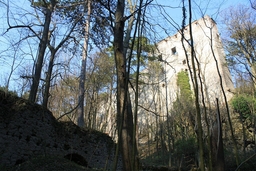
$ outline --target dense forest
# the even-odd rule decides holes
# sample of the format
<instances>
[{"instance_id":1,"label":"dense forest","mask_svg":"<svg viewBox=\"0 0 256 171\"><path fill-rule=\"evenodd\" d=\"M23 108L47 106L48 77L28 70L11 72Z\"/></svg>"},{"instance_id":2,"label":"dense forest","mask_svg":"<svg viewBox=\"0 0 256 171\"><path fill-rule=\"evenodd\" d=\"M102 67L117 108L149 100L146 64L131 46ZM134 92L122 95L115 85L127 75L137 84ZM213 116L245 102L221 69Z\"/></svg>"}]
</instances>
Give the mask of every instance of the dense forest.
<instances>
[{"instance_id":1,"label":"dense forest","mask_svg":"<svg viewBox=\"0 0 256 171\"><path fill-rule=\"evenodd\" d=\"M50 110L58 121L71 121L81 128L88 128L102 132L110 136L116 143L116 156L122 156L123 171L152 170L198 170L203 171L246 170L254 170L256 166L256 103L255 97L256 79L256 0L247 0L243 4L221 7L227 1L186 1L122 0L25 0L18 2L14 0L1 0L0 4L1 14L0 46L0 85L2 91L9 92ZM219 99L213 99L214 104L206 104L207 99L202 98L203 90L199 88L202 81L201 73L193 39L193 32L190 27L189 38L183 36L184 27L190 26L193 21L205 16L209 15L218 25L221 39L225 53L225 64L231 73L234 86L232 99L227 100L225 90ZM189 72L177 72L177 86L179 90L172 104L161 106L157 98L153 101L145 97L148 92L142 91L144 86L151 86L154 97L158 97L158 87L168 87L160 81L165 79L164 61L159 54L157 43L167 37L180 33L182 37L181 43L188 42L190 49L187 59L192 62L191 67L188 63ZM113 164L113 170L117 170L117 157ZM166 94L162 100L167 102L169 95ZM189 80L194 80L193 86L189 85ZM220 80L226 79L219 74Z\"/></svg>"}]
</instances>

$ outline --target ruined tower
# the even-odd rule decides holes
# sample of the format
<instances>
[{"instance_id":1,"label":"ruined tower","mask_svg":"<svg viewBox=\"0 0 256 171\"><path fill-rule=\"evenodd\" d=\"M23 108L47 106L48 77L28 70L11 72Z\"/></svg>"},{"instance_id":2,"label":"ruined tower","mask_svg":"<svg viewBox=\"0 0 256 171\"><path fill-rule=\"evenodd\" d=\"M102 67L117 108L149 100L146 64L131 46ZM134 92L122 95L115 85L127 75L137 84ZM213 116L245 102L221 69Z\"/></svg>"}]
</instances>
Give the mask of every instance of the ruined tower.
<instances>
[{"instance_id":1,"label":"ruined tower","mask_svg":"<svg viewBox=\"0 0 256 171\"><path fill-rule=\"evenodd\" d=\"M228 101L232 98L234 88L229 70L225 58L225 54L216 23L213 19L208 16L202 18L191 23L193 42L190 35L189 25L183 29L183 34L180 30L175 34L162 40L156 44L157 48L157 53L155 54L159 59L162 70L162 74L157 75L155 71L150 68L142 72L141 77L142 80L147 80L145 85L141 86L140 95L140 105L144 107L139 109L139 121L142 127L157 121L155 120L149 121L148 116L152 114L152 117L161 116L158 118L165 120L170 113L174 102L177 98L179 90L177 83L177 76L179 72L184 71L188 73L190 79L189 83L193 93L193 81L190 75L194 72L188 69L191 67L191 46L193 43L196 62L196 75L199 83L199 97L201 103L203 98L206 105L209 106L215 107L217 97L222 105L224 102L223 89ZM182 44L182 34L184 38ZM200 77L201 83L199 80Z\"/></svg>"},{"instance_id":2,"label":"ruined tower","mask_svg":"<svg viewBox=\"0 0 256 171\"><path fill-rule=\"evenodd\" d=\"M218 30L217 25L214 20L207 16L202 18L191 23L192 28L192 32L193 42L191 42L191 38L189 32L189 26L185 26L183 33L185 37L183 46L181 41L182 37L182 33L180 32L176 33L176 34L161 41L157 45L158 49L163 61L163 65L166 70L166 77L168 88L170 88L167 93L170 95L169 99L175 98L177 89L177 85L176 82L177 78L177 74L181 71L189 71L188 63L191 67L191 44L193 44L195 52L196 61L198 61L199 66L196 64L197 73L200 68L200 75L203 87L205 98L206 101L212 103L218 98L222 101L223 99L223 93L221 87L222 83L228 101L233 97L232 91L234 88L232 81L231 76L226 63L224 50L223 47ZM191 89L193 87L191 78L190 80ZM187 61L186 56L187 52L188 61Z\"/></svg>"}]
</instances>

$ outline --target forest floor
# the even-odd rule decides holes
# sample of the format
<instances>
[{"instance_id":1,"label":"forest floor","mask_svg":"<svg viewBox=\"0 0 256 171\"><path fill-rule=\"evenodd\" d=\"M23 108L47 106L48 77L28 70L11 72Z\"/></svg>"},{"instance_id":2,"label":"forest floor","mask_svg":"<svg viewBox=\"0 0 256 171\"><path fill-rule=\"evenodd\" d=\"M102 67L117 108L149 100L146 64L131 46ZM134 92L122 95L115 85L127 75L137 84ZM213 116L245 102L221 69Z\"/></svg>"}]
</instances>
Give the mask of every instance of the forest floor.
<instances>
[{"instance_id":1,"label":"forest floor","mask_svg":"<svg viewBox=\"0 0 256 171\"><path fill-rule=\"evenodd\" d=\"M100 171L92 168L87 168L83 166L76 164L76 163L64 158L56 156L42 156L40 157L34 158L23 163L10 168L3 168L2 170L0 166L0 170L17 171L30 171L34 170L39 171Z\"/></svg>"}]
</instances>

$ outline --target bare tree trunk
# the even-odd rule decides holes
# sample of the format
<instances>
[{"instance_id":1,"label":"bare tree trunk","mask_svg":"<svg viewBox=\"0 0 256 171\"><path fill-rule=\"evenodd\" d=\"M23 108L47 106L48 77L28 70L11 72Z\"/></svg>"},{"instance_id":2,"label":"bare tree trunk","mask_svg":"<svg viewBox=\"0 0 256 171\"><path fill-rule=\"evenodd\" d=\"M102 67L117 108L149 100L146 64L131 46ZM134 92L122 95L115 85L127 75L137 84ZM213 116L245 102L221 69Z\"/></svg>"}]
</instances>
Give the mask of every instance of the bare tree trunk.
<instances>
[{"instance_id":1,"label":"bare tree trunk","mask_svg":"<svg viewBox=\"0 0 256 171\"><path fill-rule=\"evenodd\" d=\"M48 104L48 102L50 94L50 88L52 76L52 73L54 65L55 56L57 52L69 38L69 37L73 31L76 25L79 20L77 20L73 25L70 30L68 34L65 37L58 45L56 48L55 48L49 44L50 42L50 33L48 36L49 43L47 44L49 49L50 49L51 54L50 58L47 72L45 80L45 87L43 95L43 106L47 108Z\"/></svg>"},{"instance_id":2,"label":"bare tree trunk","mask_svg":"<svg viewBox=\"0 0 256 171\"><path fill-rule=\"evenodd\" d=\"M55 0L51 0L51 2L49 6L45 10L45 19L43 31L42 38L40 39L39 48L36 61L35 68L35 73L33 74L33 78L31 88L29 97L29 101L34 102L36 101L36 99L39 83L40 80L43 63L45 51L48 43L49 31L51 20L52 13L55 7L57 2Z\"/></svg>"},{"instance_id":3,"label":"bare tree trunk","mask_svg":"<svg viewBox=\"0 0 256 171\"><path fill-rule=\"evenodd\" d=\"M79 106L78 104L77 119L77 125L81 127L82 127L85 125L84 120L84 96L85 90L84 86L86 77L86 63L88 47L89 35L90 26L91 8L91 0L88 0L87 5L87 9L88 7L87 17L85 27L85 33L84 46L82 60L81 72L80 76L79 87L79 96L78 100Z\"/></svg>"},{"instance_id":4,"label":"bare tree trunk","mask_svg":"<svg viewBox=\"0 0 256 171\"><path fill-rule=\"evenodd\" d=\"M167 135L168 145L168 158L169 156L168 163L168 171L171 167L172 163L171 146L171 136L172 138L171 131L171 123L172 123L170 114L168 106L169 105L168 102L168 87L166 72L167 74L166 67L166 63L165 66L165 72L164 74L165 86L166 84L165 89L165 104L167 119L167 133L168 137Z\"/></svg>"},{"instance_id":5,"label":"bare tree trunk","mask_svg":"<svg viewBox=\"0 0 256 171\"><path fill-rule=\"evenodd\" d=\"M140 39L142 35L143 27L140 22L141 22L140 15L141 17L141 11L142 1L144 0L140 0L140 4L138 14L136 26L136 31L138 28L138 33L137 50L137 64L136 75L135 96L135 100L134 117L133 135L133 170L137 170L139 166L138 165L138 153L137 149L138 147L138 143L137 145L138 137L135 135L139 134L137 132L138 127L137 123L138 113L138 108L139 90L139 74L140 68L141 50L141 44ZM135 32L134 37L133 41L134 40L135 40Z\"/></svg>"},{"instance_id":6,"label":"bare tree trunk","mask_svg":"<svg viewBox=\"0 0 256 171\"><path fill-rule=\"evenodd\" d=\"M9 89L9 87L12 75L17 67L15 67L16 60L17 58L17 54L18 50L15 50L14 53L11 66L11 70L9 75L7 79L7 81L5 87L5 91L8 91Z\"/></svg>"},{"instance_id":7,"label":"bare tree trunk","mask_svg":"<svg viewBox=\"0 0 256 171\"><path fill-rule=\"evenodd\" d=\"M135 163L139 163L135 161L138 159L137 147L136 138L137 140L136 134L137 136L137 121L138 107L139 91L139 84L138 86L139 81L139 77L140 61L140 56L141 50L139 41L138 40L137 49L137 64L136 77L135 81L136 79L135 92L135 103L134 114L134 118L133 135L133 168L139 167L135 165L137 164ZM140 37L140 32L139 34L139 39ZM140 19L137 20L140 21Z\"/></svg>"},{"instance_id":8,"label":"bare tree trunk","mask_svg":"<svg viewBox=\"0 0 256 171\"><path fill-rule=\"evenodd\" d=\"M197 78L196 72L197 74L195 63L196 58L194 49L193 42L192 24L192 13L191 0L188 0L189 4L189 27L191 43L191 57L193 74L194 84L195 101L196 111L197 130L197 136L199 148L199 165L200 171L204 171L205 170L204 161L204 153L203 136L203 132L201 120L201 115L199 99L199 88Z\"/></svg>"},{"instance_id":9,"label":"bare tree trunk","mask_svg":"<svg viewBox=\"0 0 256 171\"><path fill-rule=\"evenodd\" d=\"M228 102L224 88L223 83L222 77L220 71L218 61L217 61L213 47L213 34L211 28L209 28L210 30L210 35L211 51L212 53L215 61L216 67L220 81L220 85L221 89L224 99L226 109L227 113L228 122L230 129L231 133L231 137L234 144L234 148L236 161L237 166L239 165L240 159L238 152L237 142L236 141L234 133L233 128L232 122L229 109Z\"/></svg>"},{"instance_id":10,"label":"bare tree trunk","mask_svg":"<svg viewBox=\"0 0 256 171\"><path fill-rule=\"evenodd\" d=\"M220 115L219 104L218 99L216 99L217 105L217 129L218 127L217 132L217 140L219 140L215 143L217 144L214 144L217 148L215 159L216 159L216 164L214 168L214 170L219 171L223 171L225 170L225 166L224 151L223 145L222 132L222 125Z\"/></svg>"},{"instance_id":11,"label":"bare tree trunk","mask_svg":"<svg viewBox=\"0 0 256 171\"><path fill-rule=\"evenodd\" d=\"M107 114L106 118L106 122L103 127L103 130L106 130L104 131L110 135L110 136L114 138L114 130L112 129L114 124L112 117L113 119L113 110L112 106L113 98L113 81L111 81L110 86L110 88L108 94L109 94L107 102L108 106L107 107L106 114Z\"/></svg>"},{"instance_id":12,"label":"bare tree trunk","mask_svg":"<svg viewBox=\"0 0 256 171\"><path fill-rule=\"evenodd\" d=\"M133 167L132 166L133 153L132 149L133 125L133 119L131 106L129 94L128 89L128 82L129 76L127 71L126 73L126 58L124 52L123 44L124 36L124 25L125 21L124 14L125 0L118 0L115 15L114 39L114 51L116 67L117 77L117 117L118 139L118 146L122 154L123 164L123 171L131 171Z\"/></svg>"},{"instance_id":13,"label":"bare tree trunk","mask_svg":"<svg viewBox=\"0 0 256 171\"><path fill-rule=\"evenodd\" d=\"M48 71L46 75L45 83L45 87L43 95L43 106L47 108L48 103L49 93L51 81L52 72L54 63L54 60L56 52L55 50L51 52L51 55L48 68Z\"/></svg>"}]
</instances>

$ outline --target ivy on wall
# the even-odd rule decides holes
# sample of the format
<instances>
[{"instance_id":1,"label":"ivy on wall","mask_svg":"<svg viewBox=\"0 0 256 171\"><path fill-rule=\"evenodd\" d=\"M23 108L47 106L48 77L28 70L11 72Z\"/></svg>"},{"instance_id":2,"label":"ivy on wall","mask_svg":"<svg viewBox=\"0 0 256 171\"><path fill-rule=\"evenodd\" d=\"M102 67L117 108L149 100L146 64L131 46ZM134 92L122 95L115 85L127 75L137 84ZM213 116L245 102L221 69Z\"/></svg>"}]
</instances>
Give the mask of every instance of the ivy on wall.
<instances>
[{"instance_id":1,"label":"ivy on wall","mask_svg":"<svg viewBox=\"0 0 256 171\"><path fill-rule=\"evenodd\" d=\"M177 74L177 85L180 91L179 90L179 95L180 99L184 99L184 100L186 99L190 101L192 100L192 93L189 81L189 77L188 72L184 71L182 71Z\"/></svg>"}]
</instances>

